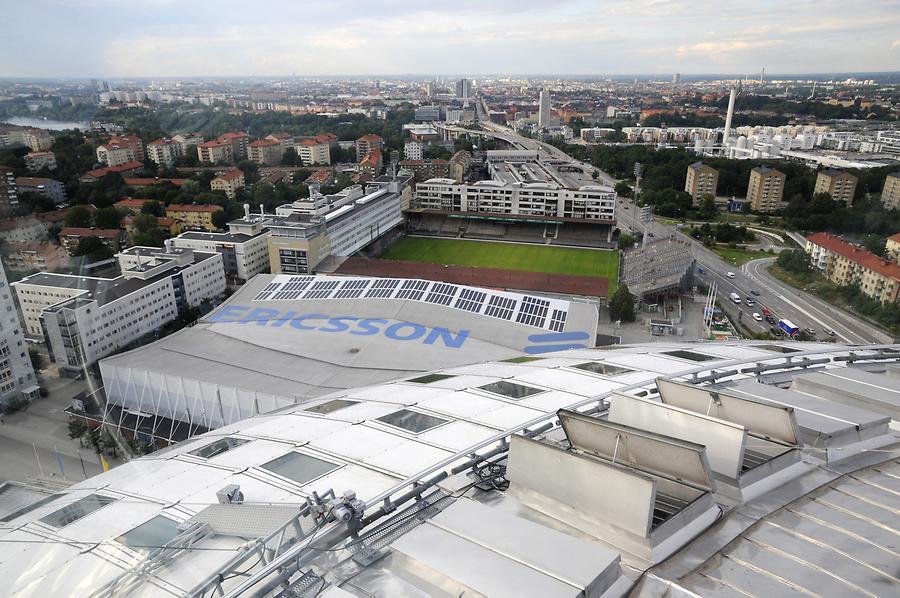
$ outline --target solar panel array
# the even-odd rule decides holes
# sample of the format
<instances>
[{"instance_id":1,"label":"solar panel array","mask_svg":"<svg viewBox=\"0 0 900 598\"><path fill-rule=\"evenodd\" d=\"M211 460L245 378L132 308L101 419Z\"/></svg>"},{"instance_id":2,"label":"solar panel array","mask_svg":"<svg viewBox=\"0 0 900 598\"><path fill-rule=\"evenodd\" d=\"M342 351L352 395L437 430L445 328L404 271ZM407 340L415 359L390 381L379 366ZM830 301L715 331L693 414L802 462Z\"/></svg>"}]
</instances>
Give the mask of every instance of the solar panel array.
<instances>
[{"instance_id":1,"label":"solar panel array","mask_svg":"<svg viewBox=\"0 0 900 598\"><path fill-rule=\"evenodd\" d=\"M569 305L569 301L471 287L441 282L416 279L362 278L352 277L342 278L278 275L252 299L256 301L279 301L349 299L391 299L417 301L445 306L467 312L556 332L565 331Z\"/></svg>"}]
</instances>

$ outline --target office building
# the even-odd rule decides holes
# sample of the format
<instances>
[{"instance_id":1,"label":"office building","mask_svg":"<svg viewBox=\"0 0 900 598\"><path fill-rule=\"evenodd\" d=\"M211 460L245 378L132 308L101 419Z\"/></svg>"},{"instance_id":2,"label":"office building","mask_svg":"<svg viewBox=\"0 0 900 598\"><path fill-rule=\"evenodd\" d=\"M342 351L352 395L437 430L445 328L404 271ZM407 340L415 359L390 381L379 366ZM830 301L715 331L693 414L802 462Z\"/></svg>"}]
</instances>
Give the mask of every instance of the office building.
<instances>
[{"instance_id":1,"label":"office building","mask_svg":"<svg viewBox=\"0 0 900 598\"><path fill-rule=\"evenodd\" d=\"M222 210L221 206L215 205L177 204L172 204L166 207L166 216L182 222L187 228L198 229L198 228L214 232L217 228L213 221L213 214Z\"/></svg>"},{"instance_id":2,"label":"office building","mask_svg":"<svg viewBox=\"0 0 900 598\"><path fill-rule=\"evenodd\" d=\"M0 258L0 411L5 412L9 409L29 402L39 395L39 389L28 352L11 289L6 274L4 260Z\"/></svg>"},{"instance_id":3,"label":"office building","mask_svg":"<svg viewBox=\"0 0 900 598\"><path fill-rule=\"evenodd\" d=\"M355 142L355 147L357 162L362 162L367 155L374 151L379 151L383 150L383 138L375 134L369 134L359 138Z\"/></svg>"},{"instance_id":4,"label":"office building","mask_svg":"<svg viewBox=\"0 0 900 598\"><path fill-rule=\"evenodd\" d=\"M310 200L280 207L269 225L269 260L272 273L306 274L312 272L330 256L350 256L403 223L402 202L410 179L385 177L361 187L350 188L343 196L325 196L312 189Z\"/></svg>"},{"instance_id":5,"label":"office building","mask_svg":"<svg viewBox=\"0 0 900 598\"><path fill-rule=\"evenodd\" d=\"M262 166L268 166L280 164L284 149L280 141L273 139L261 139L249 143L248 148L248 159Z\"/></svg>"},{"instance_id":6,"label":"office building","mask_svg":"<svg viewBox=\"0 0 900 598\"><path fill-rule=\"evenodd\" d=\"M704 195L710 195L715 199L718 181L718 171L702 162L697 162L688 166L686 176L685 191L691 195L692 199L692 204L695 208L699 206Z\"/></svg>"},{"instance_id":7,"label":"office building","mask_svg":"<svg viewBox=\"0 0 900 598\"><path fill-rule=\"evenodd\" d=\"M236 162L233 142L225 140L214 140L198 144L197 145L198 158L201 163L218 164L228 164Z\"/></svg>"},{"instance_id":8,"label":"office building","mask_svg":"<svg viewBox=\"0 0 900 598\"><path fill-rule=\"evenodd\" d=\"M34 173L46 168L49 170L54 170L57 166L56 158L54 153L49 151L45 151L43 152L30 152L24 157L26 167L30 172Z\"/></svg>"},{"instance_id":9,"label":"office building","mask_svg":"<svg viewBox=\"0 0 900 598\"><path fill-rule=\"evenodd\" d=\"M76 255L81 240L87 238L96 238L100 240L104 246L114 253L119 251L127 245L127 237L125 232L119 229L105 229L74 227L65 227L60 230L59 235L59 239L68 256L72 256Z\"/></svg>"},{"instance_id":10,"label":"office building","mask_svg":"<svg viewBox=\"0 0 900 598\"><path fill-rule=\"evenodd\" d=\"M467 106L469 101L473 96L473 88L472 81L466 78L462 78L456 82L456 98L464 102Z\"/></svg>"},{"instance_id":11,"label":"office building","mask_svg":"<svg viewBox=\"0 0 900 598\"><path fill-rule=\"evenodd\" d=\"M746 199L750 204L753 211L764 212L770 212L780 210L784 188L785 174L769 166L759 166L751 170Z\"/></svg>"},{"instance_id":12,"label":"office building","mask_svg":"<svg viewBox=\"0 0 900 598\"><path fill-rule=\"evenodd\" d=\"M168 243L165 249L150 247L133 247L116 255L121 275L113 278L85 277L65 274L43 273L35 274L13 284L30 335L44 337L53 361L65 372L75 373L174 320L182 311L219 296L225 290L225 278L221 255L174 248Z\"/></svg>"},{"instance_id":13,"label":"office building","mask_svg":"<svg viewBox=\"0 0 900 598\"><path fill-rule=\"evenodd\" d=\"M538 126L538 129L541 130L549 128L551 124L550 119L551 101L549 92L546 90L541 90L539 97Z\"/></svg>"},{"instance_id":14,"label":"office building","mask_svg":"<svg viewBox=\"0 0 900 598\"><path fill-rule=\"evenodd\" d=\"M147 144L146 150L149 159L162 168L169 168L173 167L176 161L182 154L184 145L173 139L168 139L164 138L155 140Z\"/></svg>"},{"instance_id":15,"label":"office building","mask_svg":"<svg viewBox=\"0 0 900 598\"><path fill-rule=\"evenodd\" d=\"M37 495L9 507L7 540L0 549L9 594L100 595L128 587L138 594L265 596L274 593L302 596L309 586L323 598L363 596L618 596L851 595L884 596L893 585L896 491L897 358L871 345L772 343L645 343L620 347L479 358L442 348L458 331L418 321L440 309L431 303L390 299L374 315L401 313L402 321L317 320L310 316L325 302L283 299L278 308L245 296L243 304L230 303L196 326L152 345L100 362L110 409L94 418L166 439L172 431L205 431L228 419L241 423L184 441L168 450L132 461L52 496ZM336 366L351 348L377 363L386 379ZM439 296L464 291L480 310L491 290L427 286ZM506 320L480 336L492 350L515 324ZM527 320L539 296L506 297ZM344 385L308 399L304 381ZM479 314L457 326L473 334L492 318ZM411 366L438 361L428 373L407 373ZM147 414L149 406L171 408L171 416ZM336 298L336 307L376 304ZM290 353L316 351L309 362ZM335 296L330 288L317 288L315 296ZM177 416L191 417L193 426L179 425ZM294 285L336 282L304 279Z\"/></svg>"},{"instance_id":16,"label":"office building","mask_svg":"<svg viewBox=\"0 0 900 598\"><path fill-rule=\"evenodd\" d=\"M23 177L16 178L16 185L19 192L31 192L52 200L58 205L66 203L67 199L65 188L62 182L47 178Z\"/></svg>"},{"instance_id":17,"label":"office building","mask_svg":"<svg viewBox=\"0 0 900 598\"><path fill-rule=\"evenodd\" d=\"M830 280L840 286L856 285L864 295L884 303L897 303L900 299L900 264L885 259L829 233L820 232L807 236L806 251L810 256L813 266L822 272Z\"/></svg>"},{"instance_id":18,"label":"office building","mask_svg":"<svg viewBox=\"0 0 900 598\"><path fill-rule=\"evenodd\" d=\"M268 223L271 216L250 214L249 205L244 204L245 217L228 222L228 232L205 232L193 231L183 233L171 239L173 247L209 253L217 253L221 255L226 276L237 283L242 284L260 273L269 272Z\"/></svg>"},{"instance_id":19,"label":"office building","mask_svg":"<svg viewBox=\"0 0 900 598\"><path fill-rule=\"evenodd\" d=\"M0 217L4 217L9 215L15 211L19 206L18 191L14 169L3 166L0 166Z\"/></svg>"},{"instance_id":20,"label":"office building","mask_svg":"<svg viewBox=\"0 0 900 598\"><path fill-rule=\"evenodd\" d=\"M313 138L302 140L296 143L295 150L299 159L304 166L321 165L331 165L331 156L330 151L331 143L326 139Z\"/></svg>"},{"instance_id":21,"label":"office building","mask_svg":"<svg viewBox=\"0 0 900 598\"><path fill-rule=\"evenodd\" d=\"M216 191L224 191L229 200L234 200L238 189L243 188L245 184L245 177L243 171L236 169L227 171L216 176L210 183L211 190Z\"/></svg>"},{"instance_id":22,"label":"office building","mask_svg":"<svg viewBox=\"0 0 900 598\"><path fill-rule=\"evenodd\" d=\"M440 120L441 106L431 105L429 106L419 106L415 109L414 120L422 122L432 122Z\"/></svg>"},{"instance_id":23,"label":"office building","mask_svg":"<svg viewBox=\"0 0 900 598\"><path fill-rule=\"evenodd\" d=\"M900 170L887 175L885 179L881 194L881 201L885 208L895 210L900 208ZM1 193L3 188L0 188Z\"/></svg>"},{"instance_id":24,"label":"office building","mask_svg":"<svg viewBox=\"0 0 900 598\"><path fill-rule=\"evenodd\" d=\"M424 159L425 149L425 143L418 141L407 141L404 145L404 156L405 160L420 160Z\"/></svg>"},{"instance_id":25,"label":"office building","mask_svg":"<svg viewBox=\"0 0 900 598\"><path fill-rule=\"evenodd\" d=\"M824 193L828 193L834 201L843 201L847 206L852 206L858 179L857 177L845 171L834 169L826 169L819 172L817 176L814 191L815 194Z\"/></svg>"}]
</instances>

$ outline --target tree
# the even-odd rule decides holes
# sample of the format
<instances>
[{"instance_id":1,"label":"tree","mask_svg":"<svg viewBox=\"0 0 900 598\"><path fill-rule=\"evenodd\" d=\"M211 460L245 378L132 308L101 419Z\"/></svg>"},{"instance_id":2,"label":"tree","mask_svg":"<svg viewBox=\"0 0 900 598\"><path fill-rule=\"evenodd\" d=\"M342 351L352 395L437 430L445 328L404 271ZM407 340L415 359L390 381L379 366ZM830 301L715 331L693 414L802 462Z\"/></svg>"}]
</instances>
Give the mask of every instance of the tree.
<instances>
[{"instance_id":1,"label":"tree","mask_svg":"<svg viewBox=\"0 0 900 598\"><path fill-rule=\"evenodd\" d=\"M294 166L298 165L298 156L294 148L288 148L283 152L281 161L281 165Z\"/></svg>"},{"instance_id":2,"label":"tree","mask_svg":"<svg viewBox=\"0 0 900 598\"><path fill-rule=\"evenodd\" d=\"M864 237L863 242L864 246L871 252L877 255L884 257L886 250L886 236L875 234L869 234Z\"/></svg>"},{"instance_id":3,"label":"tree","mask_svg":"<svg viewBox=\"0 0 900 598\"><path fill-rule=\"evenodd\" d=\"M219 210L215 212L214 211L211 218L213 225L220 229L225 229L227 226L228 218L226 212L223 210Z\"/></svg>"},{"instance_id":4,"label":"tree","mask_svg":"<svg viewBox=\"0 0 900 598\"><path fill-rule=\"evenodd\" d=\"M43 356L38 350L33 347L29 347L28 351L33 370L39 370L43 367L44 361Z\"/></svg>"},{"instance_id":5,"label":"tree","mask_svg":"<svg viewBox=\"0 0 900 598\"><path fill-rule=\"evenodd\" d=\"M699 218L706 220L711 220L716 217L717 211L715 201L713 196L709 194L704 194L701 199L698 215Z\"/></svg>"},{"instance_id":6,"label":"tree","mask_svg":"<svg viewBox=\"0 0 900 598\"><path fill-rule=\"evenodd\" d=\"M144 202L141 208L141 213L147 215L151 215L157 217L161 217L165 215L164 207L158 201L154 200L149 200Z\"/></svg>"},{"instance_id":7,"label":"tree","mask_svg":"<svg viewBox=\"0 0 900 598\"><path fill-rule=\"evenodd\" d=\"M617 288L610 301L609 307L611 319L626 322L635 321L634 305L635 299L624 283Z\"/></svg>"},{"instance_id":8,"label":"tree","mask_svg":"<svg viewBox=\"0 0 900 598\"><path fill-rule=\"evenodd\" d=\"M66 215L65 222L67 227L88 228L91 226L91 212L85 206L73 206Z\"/></svg>"},{"instance_id":9,"label":"tree","mask_svg":"<svg viewBox=\"0 0 900 598\"><path fill-rule=\"evenodd\" d=\"M801 250L789 250L780 252L776 260L777 265L787 271L801 273L808 272L812 270L810 258L806 252Z\"/></svg>"},{"instance_id":10,"label":"tree","mask_svg":"<svg viewBox=\"0 0 900 598\"><path fill-rule=\"evenodd\" d=\"M102 261L113 257L113 252L97 237L88 237L81 238L76 249L73 253L73 256L85 256L94 261Z\"/></svg>"},{"instance_id":11,"label":"tree","mask_svg":"<svg viewBox=\"0 0 900 598\"><path fill-rule=\"evenodd\" d=\"M78 439L84 436L88 431L88 427L82 418L78 417L70 417L67 426L67 434L70 439Z\"/></svg>"},{"instance_id":12,"label":"tree","mask_svg":"<svg viewBox=\"0 0 900 598\"><path fill-rule=\"evenodd\" d=\"M94 221L96 226L101 229L116 229L120 226L122 215L116 207L105 207L97 210L94 214Z\"/></svg>"},{"instance_id":13,"label":"tree","mask_svg":"<svg viewBox=\"0 0 900 598\"><path fill-rule=\"evenodd\" d=\"M614 189L618 196L623 197L629 198L633 196L633 191L630 185L624 181L620 181L615 185Z\"/></svg>"},{"instance_id":14,"label":"tree","mask_svg":"<svg viewBox=\"0 0 900 598\"><path fill-rule=\"evenodd\" d=\"M628 234L621 234L618 240L618 249L624 251L635 245L635 238Z\"/></svg>"}]
</instances>

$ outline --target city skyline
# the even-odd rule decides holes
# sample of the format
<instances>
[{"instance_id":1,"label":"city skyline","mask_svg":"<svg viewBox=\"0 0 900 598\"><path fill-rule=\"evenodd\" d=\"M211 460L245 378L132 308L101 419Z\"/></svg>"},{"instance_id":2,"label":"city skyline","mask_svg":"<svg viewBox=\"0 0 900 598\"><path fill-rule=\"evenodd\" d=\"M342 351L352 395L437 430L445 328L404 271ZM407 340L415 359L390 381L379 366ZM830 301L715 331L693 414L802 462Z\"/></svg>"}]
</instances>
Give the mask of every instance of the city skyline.
<instances>
[{"instance_id":1,"label":"city skyline","mask_svg":"<svg viewBox=\"0 0 900 598\"><path fill-rule=\"evenodd\" d=\"M446 8L402 0L377 3L312 1L299 5L279 0L252 6L237 1L177 3L173 0L141 0L124 6L107 0L44 0L7 6L8 35L0 42L0 54L13 57L0 72L0 77L211 77L307 75L357 76L368 73L417 75L467 72L588 75L680 72L684 75L716 73L755 74L764 66L769 74L893 71L900 62L900 2L883 0L857 5L852 16L837 18L843 5L834 0L796 2L787 7L775 2L732 2L726 10L675 0L594 3L577 0L554 3L496 1L485 5L464 0ZM34 25L40 24L53 44L34 47Z\"/></svg>"}]
</instances>

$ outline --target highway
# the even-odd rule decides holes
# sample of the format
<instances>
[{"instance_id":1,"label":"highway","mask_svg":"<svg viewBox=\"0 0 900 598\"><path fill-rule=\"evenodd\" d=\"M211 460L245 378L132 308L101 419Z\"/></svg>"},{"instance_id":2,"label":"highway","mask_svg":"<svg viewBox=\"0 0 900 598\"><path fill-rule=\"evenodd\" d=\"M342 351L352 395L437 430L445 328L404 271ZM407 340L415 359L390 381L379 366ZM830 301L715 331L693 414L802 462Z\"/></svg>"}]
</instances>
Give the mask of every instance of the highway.
<instances>
[{"instance_id":1,"label":"highway","mask_svg":"<svg viewBox=\"0 0 900 598\"><path fill-rule=\"evenodd\" d=\"M697 262L694 279L707 284L714 282L718 284L719 303L733 321L738 321L752 332L761 333L776 328L778 319L787 319L802 329L813 330L818 340L835 340L857 344L892 342L893 338L881 330L806 293L797 290L771 276L766 269L775 259L769 258L751 261L740 268L726 263L715 253L674 227L653 222L649 231L654 238L676 235L690 242ZM578 161L552 145L522 136L507 127L487 121L479 109L480 124L484 130L479 133L502 140L518 148L542 151L542 158L578 166L588 179L596 169ZM645 226L638 221L638 208L631 200L620 198L615 212L621 230L643 231ZM763 308L768 309L775 320L775 326L765 320L758 322L753 317L754 312L763 315ZM617 181L605 172L598 170L600 182L613 187ZM743 302L739 305L729 299L730 293L737 293ZM802 244L803 238L793 232L792 237ZM825 327L835 332L832 338L824 332ZM747 299L754 301L754 306L747 306Z\"/></svg>"}]
</instances>

